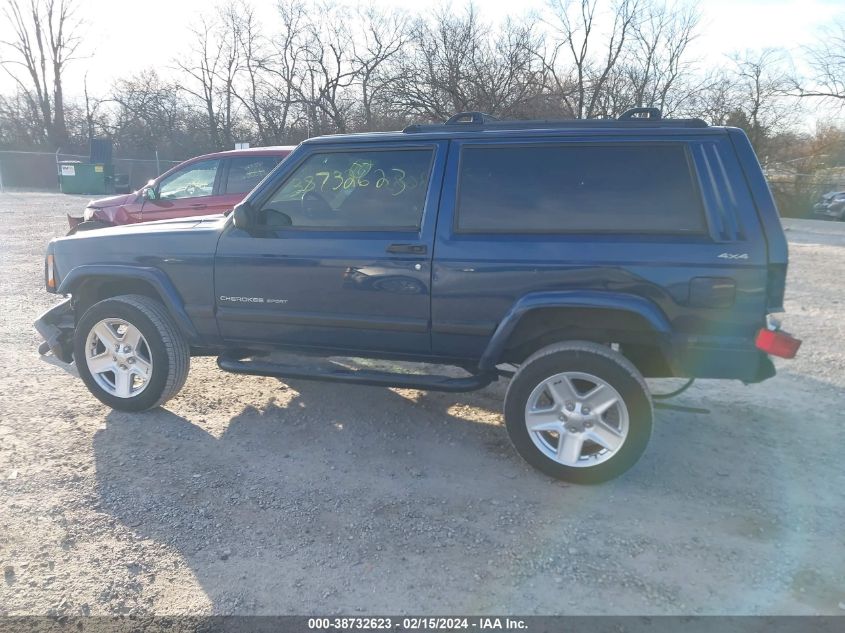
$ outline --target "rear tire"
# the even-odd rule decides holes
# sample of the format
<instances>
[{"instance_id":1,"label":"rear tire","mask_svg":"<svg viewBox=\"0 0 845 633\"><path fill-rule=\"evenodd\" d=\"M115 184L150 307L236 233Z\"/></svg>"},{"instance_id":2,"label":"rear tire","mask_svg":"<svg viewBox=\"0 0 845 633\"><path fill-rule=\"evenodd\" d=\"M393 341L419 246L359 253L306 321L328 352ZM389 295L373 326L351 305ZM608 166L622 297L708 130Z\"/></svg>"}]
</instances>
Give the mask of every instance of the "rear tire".
<instances>
[{"instance_id":1,"label":"rear tire","mask_svg":"<svg viewBox=\"0 0 845 633\"><path fill-rule=\"evenodd\" d=\"M573 483L594 484L615 478L634 466L644 451L651 435L653 415L652 404L644 378L629 360L608 347L590 342L574 341L550 345L536 352L523 363L509 385L505 401L505 422L511 440L519 454L530 464L547 475Z\"/></svg>"},{"instance_id":2,"label":"rear tire","mask_svg":"<svg viewBox=\"0 0 845 633\"><path fill-rule=\"evenodd\" d=\"M92 394L109 407L120 410L137 412L155 408L176 395L184 385L189 370L190 352L187 343L163 305L159 301L143 295L123 295L98 302L88 309L78 323L74 338L74 357L79 374Z\"/></svg>"}]
</instances>

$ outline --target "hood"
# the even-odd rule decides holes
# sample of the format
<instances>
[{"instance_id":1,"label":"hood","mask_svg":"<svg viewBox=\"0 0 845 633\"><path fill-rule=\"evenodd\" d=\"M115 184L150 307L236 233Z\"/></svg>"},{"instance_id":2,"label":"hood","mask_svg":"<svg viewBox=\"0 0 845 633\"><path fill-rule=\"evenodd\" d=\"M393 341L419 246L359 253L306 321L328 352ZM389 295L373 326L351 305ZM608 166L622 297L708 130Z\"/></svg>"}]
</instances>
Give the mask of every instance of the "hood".
<instances>
[{"instance_id":1,"label":"hood","mask_svg":"<svg viewBox=\"0 0 845 633\"><path fill-rule=\"evenodd\" d=\"M137 193L131 193L129 194L122 194L91 200L86 206L96 208L103 208L113 206L117 206L133 202L137 197Z\"/></svg>"},{"instance_id":2,"label":"hood","mask_svg":"<svg viewBox=\"0 0 845 633\"><path fill-rule=\"evenodd\" d=\"M48 244L48 253L54 254L55 267L60 280L64 280L78 266L131 267L135 266L157 268L166 271L175 266L194 266L196 280L210 278L217 241L226 222L224 215L216 216L196 217L112 227L80 232L69 236L55 238Z\"/></svg>"},{"instance_id":3,"label":"hood","mask_svg":"<svg viewBox=\"0 0 845 633\"><path fill-rule=\"evenodd\" d=\"M223 214L212 216L201 216L122 225L80 232L62 239L79 239L112 237L133 236L141 236L145 234L152 234L166 232L182 231L195 228L203 230L222 228L226 218Z\"/></svg>"}]
</instances>

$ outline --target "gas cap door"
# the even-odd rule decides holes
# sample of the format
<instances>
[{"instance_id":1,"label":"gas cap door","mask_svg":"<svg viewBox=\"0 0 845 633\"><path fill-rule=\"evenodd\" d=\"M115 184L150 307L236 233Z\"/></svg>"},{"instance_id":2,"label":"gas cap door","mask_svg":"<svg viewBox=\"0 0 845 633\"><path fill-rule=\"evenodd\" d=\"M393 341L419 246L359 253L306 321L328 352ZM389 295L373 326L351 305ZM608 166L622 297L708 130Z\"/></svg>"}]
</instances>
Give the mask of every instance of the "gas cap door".
<instances>
[{"instance_id":1,"label":"gas cap door","mask_svg":"<svg viewBox=\"0 0 845 633\"><path fill-rule=\"evenodd\" d=\"M729 308L733 306L736 298L736 283L734 279L725 277L696 277L690 280L689 305L693 307L708 308Z\"/></svg>"}]
</instances>

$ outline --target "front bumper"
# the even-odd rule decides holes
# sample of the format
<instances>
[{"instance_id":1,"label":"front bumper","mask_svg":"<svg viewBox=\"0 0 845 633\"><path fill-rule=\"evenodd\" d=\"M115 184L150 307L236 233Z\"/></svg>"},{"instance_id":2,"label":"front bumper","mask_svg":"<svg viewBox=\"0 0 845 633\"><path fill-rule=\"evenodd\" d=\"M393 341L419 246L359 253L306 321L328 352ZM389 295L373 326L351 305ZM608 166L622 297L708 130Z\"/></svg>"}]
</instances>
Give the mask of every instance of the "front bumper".
<instances>
[{"instance_id":1,"label":"front bumper","mask_svg":"<svg viewBox=\"0 0 845 633\"><path fill-rule=\"evenodd\" d=\"M845 215L845 202L835 202L830 204L819 203L815 205L813 211L816 216L823 216L829 218L837 219L841 220Z\"/></svg>"},{"instance_id":2,"label":"front bumper","mask_svg":"<svg viewBox=\"0 0 845 633\"><path fill-rule=\"evenodd\" d=\"M84 221L84 218L81 216L72 216L69 214L67 214L67 217L70 230L72 231L76 229L78 225Z\"/></svg>"},{"instance_id":3,"label":"front bumper","mask_svg":"<svg viewBox=\"0 0 845 633\"><path fill-rule=\"evenodd\" d=\"M65 300L45 312L35 321L34 326L45 342L40 349L45 354L49 349L57 359L69 364L73 359L73 335L75 328L75 317L70 298Z\"/></svg>"}]
</instances>

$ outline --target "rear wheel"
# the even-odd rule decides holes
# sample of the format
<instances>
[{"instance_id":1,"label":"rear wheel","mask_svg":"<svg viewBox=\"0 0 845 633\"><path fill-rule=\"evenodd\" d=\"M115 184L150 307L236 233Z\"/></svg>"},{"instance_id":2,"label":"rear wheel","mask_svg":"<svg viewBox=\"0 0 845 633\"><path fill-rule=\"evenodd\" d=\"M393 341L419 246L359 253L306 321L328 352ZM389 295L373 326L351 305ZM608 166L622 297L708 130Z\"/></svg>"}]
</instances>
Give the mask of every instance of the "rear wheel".
<instances>
[{"instance_id":1,"label":"rear wheel","mask_svg":"<svg viewBox=\"0 0 845 633\"><path fill-rule=\"evenodd\" d=\"M74 343L74 356L80 376L93 395L111 408L128 411L140 411L156 407L173 397L183 386L188 373L190 357L188 345L161 303L149 297L138 295L127 295L107 299L95 304L85 312L76 329Z\"/></svg>"},{"instance_id":2,"label":"rear wheel","mask_svg":"<svg viewBox=\"0 0 845 633\"><path fill-rule=\"evenodd\" d=\"M596 343L578 341L555 344L541 349L525 361L510 383L505 401L505 417L508 433L519 454L534 467L556 478L577 483L598 483L614 478L633 466L645 450L652 430L652 404L644 380L633 364L617 352Z\"/></svg>"}]
</instances>

